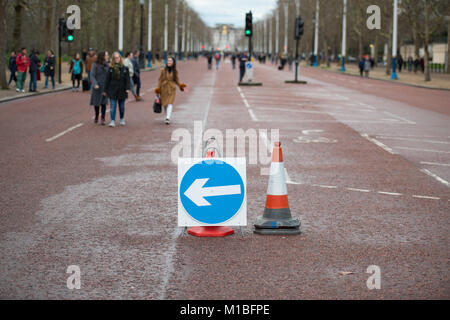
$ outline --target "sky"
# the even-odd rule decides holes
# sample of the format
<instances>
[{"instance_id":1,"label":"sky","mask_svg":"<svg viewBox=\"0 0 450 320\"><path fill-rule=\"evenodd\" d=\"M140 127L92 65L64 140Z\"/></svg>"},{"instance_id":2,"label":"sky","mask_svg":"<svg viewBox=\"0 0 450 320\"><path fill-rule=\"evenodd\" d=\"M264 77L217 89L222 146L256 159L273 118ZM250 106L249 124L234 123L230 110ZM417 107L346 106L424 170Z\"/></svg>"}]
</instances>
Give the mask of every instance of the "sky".
<instances>
[{"instance_id":1,"label":"sky","mask_svg":"<svg viewBox=\"0 0 450 320\"><path fill-rule=\"evenodd\" d=\"M201 17L206 24L212 27L217 23L224 24L234 24L235 26L244 28L245 24L245 13L251 10L253 14L253 20L255 21L263 19L265 15L271 12L271 10L275 8L276 4L276 0L186 0L189 4Z\"/></svg>"}]
</instances>

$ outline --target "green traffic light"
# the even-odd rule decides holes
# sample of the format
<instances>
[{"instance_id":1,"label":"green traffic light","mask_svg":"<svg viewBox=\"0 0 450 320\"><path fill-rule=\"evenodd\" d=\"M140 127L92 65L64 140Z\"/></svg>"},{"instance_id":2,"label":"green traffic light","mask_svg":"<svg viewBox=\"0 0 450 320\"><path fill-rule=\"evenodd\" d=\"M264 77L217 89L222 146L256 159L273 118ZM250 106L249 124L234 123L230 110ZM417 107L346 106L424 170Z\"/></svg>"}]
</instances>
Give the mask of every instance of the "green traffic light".
<instances>
[{"instance_id":1,"label":"green traffic light","mask_svg":"<svg viewBox=\"0 0 450 320\"><path fill-rule=\"evenodd\" d=\"M67 39L68 39L69 42L73 42L74 38L74 36L73 35L69 35Z\"/></svg>"},{"instance_id":2,"label":"green traffic light","mask_svg":"<svg viewBox=\"0 0 450 320\"><path fill-rule=\"evenodd\" d=\"M246 35L250 35L251 33L251 31L250 30L246 30Z\"/></svg>"}]
</instances>

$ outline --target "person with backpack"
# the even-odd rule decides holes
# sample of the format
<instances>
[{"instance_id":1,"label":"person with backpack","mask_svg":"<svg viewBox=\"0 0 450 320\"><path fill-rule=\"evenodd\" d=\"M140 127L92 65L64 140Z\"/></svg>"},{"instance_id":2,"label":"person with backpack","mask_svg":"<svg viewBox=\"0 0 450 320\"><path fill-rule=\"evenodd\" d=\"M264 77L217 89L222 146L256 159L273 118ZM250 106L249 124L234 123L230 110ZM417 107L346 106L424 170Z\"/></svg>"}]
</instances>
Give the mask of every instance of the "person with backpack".
<instances>
[{"instance_id":1,"label":"person with backpack","mask_svg":"<svg viewBox=\"0 0 450 320\"><path fill-rule=\"evenodd\" d=\"M172 57L167 58L167 65L161 70L157 88L155 89L155 93L160 96L161 100L161 105L164 106L166 117L165 123L169 126L173 109L173 104L175 100L176 94L176 87L179 86L180 90L184 92L187 85L179 82L179 74L176 68L176 60Z\"/></svg>"},{"instance_id":2,"label":"person with backpack","mask_svg":"<svg viewBox=\"0 0 450 320\"><path fill-rule=\"evenodd\" d=\"M51 78L53 91L55 88L55 69L56 61L54 53L52 50L48 50L47 56L44 61L45 84L44 88L47 89L48 87L48 83L49 77Z\"/></svg>"},{"instance_id":3,"label":"person with backpack","mask_svg":"<svg viewBox=\"0 0 450 320\"><path fill-rule=\"evenodd\" d=\"M94 107L95 115L94 122L96 125L99 121L100 109L101 106L101 124L103 127L106 123L106 107L108 103L108 99L103 93L105 89L105 84L109 69L108 63L109 57L107 52L100 52L97 57L97 61L92 64L91 73L90 72L91 82L91 94L90 105Z\"/></svg>"},{"instance_id":4,"label":"person with backpack","mask_svg":"<svg viewBox=\"0 0 450 320\"><path fill-rule=\"evenodd\" d=\"M80 86L80 83L82 79L83 69L83 63L80 57L80 53L76 53L74 59L72 59L69 72L70 73L72 74L72 78L71 76L73 86L72 87L72 92L79 91ZM75 88L75 81L77 81L77 85Z\"/></svg>"},{"instance_id":5,"label":"person with backpack","mask_svg":"<svg viewBox=\"0 0 450 320\"><path fill-rule=\"evenodd\" d=\"M112 56L110 67L107 74L105 83L104 92L103 94L110 99L110 111L111 121L108 127L115 127L116 112L117 106L119 106L120 120L120 125L125 127L125 102L128 97L128 94L130 90L130 77L128 69L124 64L122 57L119 52L114 52Z\"/></svg>"},{"instance_id":6,"label":"person with backpack","mask_svg":"<svg viewBox=\"0 0 450 320\"><path fill-rule=\"evenodd\" d=\"M22 48L21 53L17 56L16 60L17 70L18 71L17 80L16 91L18 92L25 93L24 86L26 80L26 76L28 68L30 64L30 61L27 55L27 50L26 48Z\"/></svg>"},{"instance_id":7,"label":"person with backpack","mask_svg":"<svg viewBox=\"0 0 450 320\"><path fill-rule=\"evenodd\" d=\"M215 56L216 64L216 70L219 70L220 60L221 62L221 56L220 52L216 52Z\"/></svg>"},{"instance_id":8,"label":"person with backpack","mask_svg":"<svg viewBox=\"0 0 450 320\"><path fill-rule=\"evenodd\" d=\"M16 52L14 51L12 51L9 60L9 69L11 74L8 82L8 86L10 85L13 80L16 84L17 87L17 80L16 73L17 69L16 60Z\"/></svg>"}]
</instances>

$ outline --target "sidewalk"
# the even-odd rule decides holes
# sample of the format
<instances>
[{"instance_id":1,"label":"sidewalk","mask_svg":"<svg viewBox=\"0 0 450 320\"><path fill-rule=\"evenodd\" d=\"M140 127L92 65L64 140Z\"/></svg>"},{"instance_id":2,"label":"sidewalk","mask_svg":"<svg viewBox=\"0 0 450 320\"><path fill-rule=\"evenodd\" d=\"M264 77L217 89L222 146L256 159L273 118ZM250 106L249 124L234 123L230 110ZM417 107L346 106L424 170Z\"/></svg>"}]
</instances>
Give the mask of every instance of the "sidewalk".
<instances>
[{"instance_id":1,"label":"sidewalk","mask_svg":"<svg viewBox=\"0 0 450 320\"><path fill-rule=\"evenodd\" d=\"M416 73L407 71L408 70L403 69L401 73L398 73L399 80L396 82L414 86L437 89L445 89L450 90L450 74L440 73L431 73L431 82L425 82L424 78L424 74L420 71ZM390 75L386 75L386 68L382 67L377 67L370 72L369 77L373 79L392 81ZM354 64L347 64L346 67L347 70L345 74L359 77L360 75L358 66ZM328 68L324 65L320 66L321 69L334 72L343 73L340 70L340 66L333 64Z\"/></svg>"},{"instance_id":2,"label":"sidewalk","mask_svg":"<svg viewBox=\"0 0 450 320\"><path fill-rule=\"evenodd\" d=\"M58 82L58 74L55 75L55 90L52 89L51 79L49 79L48 89L44 89L45 81L45 75L41 72L41 81L37 82L37 92L28 92L29 86L30 75L31 74L27 73L27 77L24 85L25 93L18 93L16 90L15 83L13 82L9 85L9 90L0 90L0 103L2 103L10 101L29 97L34 96L46 94L68 90L72 88L71 74L69 74L69 65L66 63L62 63L62 82L60 85ZM140 72L145 72L154 70L159 68L163 65L162 62L154 62L151 69L147 68L147 67ZM9 81L10 74L9 69L7 72L7 78Z\"/></svg>"}]
</instances>

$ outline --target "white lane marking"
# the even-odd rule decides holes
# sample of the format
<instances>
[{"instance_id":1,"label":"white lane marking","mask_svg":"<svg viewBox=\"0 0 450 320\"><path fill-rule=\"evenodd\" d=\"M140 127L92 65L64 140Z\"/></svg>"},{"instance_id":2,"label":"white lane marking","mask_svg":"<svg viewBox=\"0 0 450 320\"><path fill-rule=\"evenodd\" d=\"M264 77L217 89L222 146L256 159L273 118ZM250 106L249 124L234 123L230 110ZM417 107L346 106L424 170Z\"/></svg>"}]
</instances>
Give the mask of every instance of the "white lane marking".
<instances>
[{"instance_id":1,"label":"white lane marking","mask_svg":"<svg viewBox=\"0 0 450 320\"><path fill-rule=\"evenodd\" d=\"M259 121L255 114L244 95L241 91L239 87L237 87L240 94L245 105L246 106L251 117L254 122L259 122Z\"/></svg>"},{"instance_id":2,"label":"white lane marking","mask_svg":"<svg viewBox=\"0 0 450 320\"><path fill-rule=\"evenodd\" d=\"M362 192L367 193L371 192L371 190L364 189L350 188L345 188L350 191Z\"/></svg>"},{"instance_id":3,"label":"white lane marking","mask_svg":"<svg viewBox=\"0 0 450 320\"><path fill-rule=\"evenodd\" d=\"M302 183L295 182L291 180L286 168L285 168L286 184L301 185Z\"/></svg>"},{"instance_id":4,"label":"white lane marking","mask_svg":"<svg viewBox=\"0 0 450 320\"><path fill-rule=\"evenodd\" d=\"M332 189L336 189L339 187L335 186L320 185L312 185L314 186L323 188Z\"/></svg>"},{"instance_id":5,"label":"white lane marking","mask_svg":"<svg viewBox=\"0 0 450 320\"><path fill-rule=\"evenodd\" d=\"M450 183L447 181L438 176L432 172L426 169L421 169L422 172L428 175L443 184L447 186L448 187L450 187Z\"/></svg>"},{"instance_id":6,"label":"white lane marking","mask_svg":"<svg viewBox=\"0 0 450 320\"><path fill-rule=\"evenodd\" d=\"M397 137L381 136L377 136L375 137L380 139L395 140L410 141L417 142L421 142L439 144L450 144L450 142L443 141L427 140L418 139L408 138Z\"/></svg>"},{"instance_id":7,"label":"white lane marking","mask_svg":"<svg viewBox=\"0 0 450 320\"><path fill-rule=\"evenodd\" d=\"M386 192L382 191L378 191L378 194L388 195L397 196L402 196L402 194L400 193Z\"/></svg>"},{"instance_id":8,"label":"white lane marking","mask_svg":"<svg viewBox=\"0 0 450 320\"><path fill-rule=\"evenodd\" d=\"M428 199L435 200L439 200L442 198L437 197L425 196L414 195L411 197L422 199Z\"/></svg>"},{"instance_id":9,"label":"white lane marking","mask_svg":"<svg viewBox=\"0 0 450 320\"><path fill-rule=\"evenodd\" d=\"M383 112L383 113L393 117L410 124L415 125L416 125L416 123L407 119L391 113L386 111Z\"/></svg>"},{"instance_id":10,"label":"white lane marking","mask_svg":"<svg viewBox=\"0 0 450 320\"><path fill-rule=\"evenodd\" d=\"M440 166L449 166L450 168L450 164L437 163L429 162L422 162L420 163L425 165Z\"/></svg>"},{"instance_id":11,"label":"white lane marking","mask_svg":"<svg viewBox=\"0 0 450 320\"><path fill-rule=\"evenodd\" d=\"M399 154L392 149L387 146L379 141L373 138L370 138L368 134L361 134L361 136L373 143L380 147L389 153L394 155Z\"/></svg>"},{"instance_id":12,"label":"white lane marking","mask_svg":"<svg viewBox=\"0 0 450 320\"><path fill-rule=\"evenodd\" d=\"M254 122L258 122L258 119L254 113L252 109L251 111L250 107L248 110L251 117Z\"/></svg>"},{"instance_id":13,"label":"white lane marking","mask_svg":"<svg viewBox=\"0 0 450 320\"><path fill-rule=\"evenodd\" d=\"M376 108L367 104L360 102L359 103L360 105L370 109L372 110L376 110Z\"/></svg>"},{"instance_id":14,"label":"white lane marking","mask_svg":"<svg viewBox=\"0 0 450 320\"><path fill-rule=\"evenodd\" d=\"M433 150L427 149L412 148L408 147L393 147L396 149L406 150L415 151L424 152L435 153L439 153L450 154L450 151Z\"/></svg>"},{"instance_id":15,"label":"white lane marking","mask_svg":"<svg viewBox=\"0 0 450 320\"><path fill-rule=\"evenodd\" d=\"M84 125L82 124L84 123L80 123L76 125L56 135L55 136L45 140L47 141L45 142L51 142L70 132Z\"/></svg>"},{"instance_id":16,"label":"white lane marking","mask_svg":"<svg viewBox=\"0 0 450 320\"><path fill-rule=\"evenodd\" d=\"M259 110L267 110L281 112L291 112L298 113L313 114L339 116L366 118L366 115L350 114L339 113L324 111L303 110L290 109L282 108L261 107L260 107L256 108ZM385 119L388 121L397 121L399 120L393 119Z\"/></svg>"}]
</instances>

